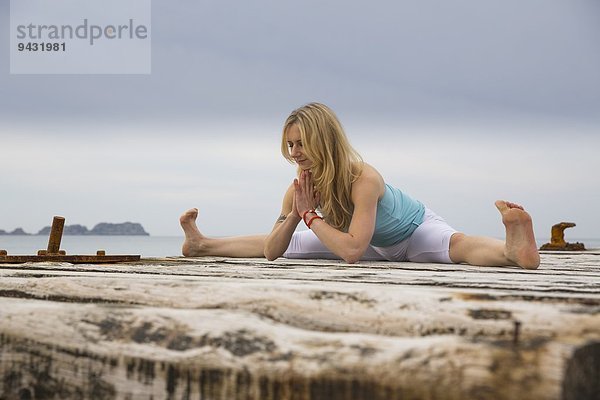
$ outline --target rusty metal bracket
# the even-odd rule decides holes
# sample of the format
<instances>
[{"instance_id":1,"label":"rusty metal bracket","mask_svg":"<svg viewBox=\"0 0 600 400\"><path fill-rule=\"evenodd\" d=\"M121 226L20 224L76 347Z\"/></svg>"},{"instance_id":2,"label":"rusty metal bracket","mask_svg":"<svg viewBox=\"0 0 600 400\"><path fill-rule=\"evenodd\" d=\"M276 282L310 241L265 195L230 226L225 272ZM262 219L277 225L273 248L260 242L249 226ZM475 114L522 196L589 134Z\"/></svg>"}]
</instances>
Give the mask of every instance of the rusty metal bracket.
<instances>
[{"instance_id":1,"label":"rusty metal bracket","mask_svg":"<svg viewBox=\"0 0 600 400\"><path fill-rule=\"evenodd\" d=\"M577 225L572 222L560 222L560 223L553 225L551 229L551 241L541 246L539 250L564 251L585 251L585 245L579 242L571 243L565 241L564 237L564 233L565 229L574 227Z\"/></svg>"},{"instance_id":2,"label":"rusty metal bracket","mask_svg":"<svg viewBox=\"0 0 600 400\"><path fill-rule=\"evenodd\" d=\"M60 216L55 216L53 220L47 248L46 250L39 250L36 255L8 255L7 250L0 250L0 263L15 263L38 262L46 262L50 261L57 262L80 263L112 263L136 261L140 261L140 255L106 255L105 250L98 250L96 255L67 255L66 250L60 250L65 218Z\"/></svg>"}]
</instances>

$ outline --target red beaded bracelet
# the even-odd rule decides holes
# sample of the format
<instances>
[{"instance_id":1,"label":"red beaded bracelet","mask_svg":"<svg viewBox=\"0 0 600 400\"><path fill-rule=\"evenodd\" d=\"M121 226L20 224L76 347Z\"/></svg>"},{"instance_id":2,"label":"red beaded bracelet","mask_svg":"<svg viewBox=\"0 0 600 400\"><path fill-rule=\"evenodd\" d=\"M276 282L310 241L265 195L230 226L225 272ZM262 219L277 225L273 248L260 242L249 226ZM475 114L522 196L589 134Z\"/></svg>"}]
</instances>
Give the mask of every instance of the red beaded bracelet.
<instances>
[{"instance_id":1,"label":"red beaded bracelet","mask_svg":"<svg viewBox=\"0 0 600 400\"><path fill-rule=\"evenodd\" d=\"M312 217L306 224L309 229L311 228L311 225L315 219L322 219L320 220L324 219L318 215L316 215Z\"/></svg>"}]
</instances>

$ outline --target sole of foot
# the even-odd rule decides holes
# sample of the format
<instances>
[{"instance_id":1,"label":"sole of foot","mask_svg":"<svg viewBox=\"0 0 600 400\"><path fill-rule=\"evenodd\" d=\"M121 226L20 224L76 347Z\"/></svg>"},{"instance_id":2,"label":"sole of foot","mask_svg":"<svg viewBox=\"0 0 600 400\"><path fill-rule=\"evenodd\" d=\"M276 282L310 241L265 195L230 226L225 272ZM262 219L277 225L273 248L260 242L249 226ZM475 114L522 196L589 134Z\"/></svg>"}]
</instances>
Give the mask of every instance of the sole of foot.
<instances>
[{"instance_id":1,"label":"sole of foot","mask_svg":"<svg viewBox=\"0 0 600 400\"><path fill-rule=\"evenodd\" d=\"M530 269L534 269L538 268L540 261L539 253L536 244L531 216L525 211L523 207L517 204L501 200L497 200L495 204L502 216L502 221L506 229L506 245L505 256L514 263L523 268Z\"/></svg>"}]
</instances>

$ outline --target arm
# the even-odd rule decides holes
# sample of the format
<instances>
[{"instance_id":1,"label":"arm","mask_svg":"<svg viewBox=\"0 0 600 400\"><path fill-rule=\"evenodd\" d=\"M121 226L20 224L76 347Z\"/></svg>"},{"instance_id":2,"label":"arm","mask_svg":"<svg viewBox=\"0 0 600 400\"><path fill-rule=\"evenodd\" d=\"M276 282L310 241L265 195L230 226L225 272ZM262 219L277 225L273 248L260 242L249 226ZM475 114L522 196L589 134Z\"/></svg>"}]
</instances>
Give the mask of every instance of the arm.
<instances>
[{"instance_id":1,"label":"arm","mask_svg":"<svg viewBox=\"0 0 600 400\"><path fill-rule=\"evenodd\" d=\"M378 199L384 191L384 183L378 172L369 166L365 165L365 169L359 178L353 183L351 196L354 207L351 223L347 233L335 229L322 220L315 218L310 227L316 235L326 247L349 263L354 263L359 260L367 249L374 232ZM310 192L311 185L310 176L306 177L300 176L299 192ZM303 198L304 193L297 193L298 214L311 208Z\"/></svg>"},{"instance_id":2,"label":"arm","mask_svg":"<svg viewBox=\"0 0 600 400\"><path fill-rule=\"evenodd\" d=\"M264 252L265 257L271 261L281 256L285 252L289 245L292 236L298 224L301 220L300 216L298 215L294 206L294 185L292 184L288 189L284 197L280 216L277 220L271 232L267 237L265 241Z\"/></svg>"}]
</instances>

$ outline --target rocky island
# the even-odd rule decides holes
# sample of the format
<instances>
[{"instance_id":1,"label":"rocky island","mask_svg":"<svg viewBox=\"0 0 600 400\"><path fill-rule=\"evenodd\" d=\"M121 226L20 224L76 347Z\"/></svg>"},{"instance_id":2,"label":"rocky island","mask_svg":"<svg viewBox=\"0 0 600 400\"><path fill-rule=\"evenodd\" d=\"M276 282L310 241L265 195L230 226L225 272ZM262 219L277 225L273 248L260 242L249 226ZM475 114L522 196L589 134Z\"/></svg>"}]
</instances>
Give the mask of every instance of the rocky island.
<instances>
[{"instance_id":1,"label":"rocky island","mask_svg":"<svg viewBox=\"0 0 600 400\"><path fill-rule=\"evenodd\" d=\"M0 235L29 235L28 233L24 232L25 231L21 228L16 228L11 232L7 232L3 230L0 229Z\"/></svg>"},{"instance_id":2,"label":"rocky island","mask_svg":"<svg viewBox=\"0 0 600 400\"><path fill-rule=\"evenodd\" d=\"M90 231L86 226L77 224L64 226L63 235L132 235L149 236L141 224L129 222L119 223L103 223L105 222L96 224ZM21 228L17 228L10 233L0 229L0 235L30 235ZM38 231L37 235L47 235L50 233L51 227L47 226Z\"/></svg>"}]
</instances>

